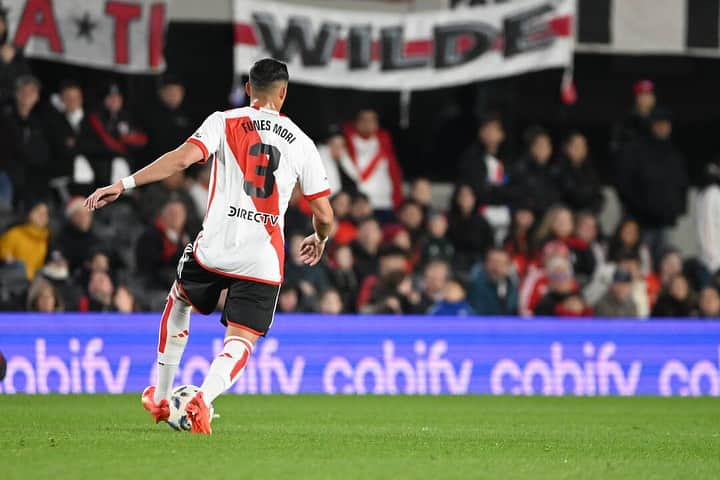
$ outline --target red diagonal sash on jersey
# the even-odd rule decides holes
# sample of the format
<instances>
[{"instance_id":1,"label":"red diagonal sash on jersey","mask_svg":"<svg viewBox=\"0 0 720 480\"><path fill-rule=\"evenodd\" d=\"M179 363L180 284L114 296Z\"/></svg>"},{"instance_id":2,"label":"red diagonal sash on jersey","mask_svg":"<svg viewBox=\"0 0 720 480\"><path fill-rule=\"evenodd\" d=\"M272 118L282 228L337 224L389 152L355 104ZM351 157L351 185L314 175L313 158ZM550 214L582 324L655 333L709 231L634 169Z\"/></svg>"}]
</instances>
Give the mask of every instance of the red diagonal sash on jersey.
<instances>
[{"instance_id":1,"label":"red diagonal sash on jersey","mask_svg":"<svg viewBox=\"0 0 720 480\"><path fill-rule=\"evenodd\" d=\"M227 142L245 178L254 178L256 174L248 175L246 171L246 166L249 148L252 144L263 143L258 131L244 132L240 125L244 122L253 122L249 117L226 118L226 136ZM265 228L270 237L270 241L277 254L281 280L284 274L284 248L280 221L274 225L267 221ZM265 198L250 197L257 211L279 216L279 197L277 184L275 184L271 195Z\"/></svg>"},{"instance_id":2,"label":"red diagonal sash on jersey","mask_svg":"<svg viewBox=\"0 0 720 480\"><path fill-rule=\"evenodd\" d=\"M380 164L381 161L385 159L385 151L384 153L381 148L380 150L371 160L368 165L364 170L360 172L359 177L360 181L365 181L372 176Z\"/></svg>"}]
</instances>

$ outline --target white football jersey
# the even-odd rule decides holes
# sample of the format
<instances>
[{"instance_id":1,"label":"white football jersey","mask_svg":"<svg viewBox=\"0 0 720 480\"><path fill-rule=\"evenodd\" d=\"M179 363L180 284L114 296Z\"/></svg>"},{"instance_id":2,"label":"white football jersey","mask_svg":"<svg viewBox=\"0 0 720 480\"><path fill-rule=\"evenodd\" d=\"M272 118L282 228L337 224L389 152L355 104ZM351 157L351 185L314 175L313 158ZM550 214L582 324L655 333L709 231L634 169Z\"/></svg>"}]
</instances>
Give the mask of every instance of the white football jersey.
<instances>
[{"instance_id":1,"label":"white football jersey","mask_svg":"<svg viewBox=\"0 0 720 480\"><path fill-rule=\"evenodd\" d=\"M307 199L314 199L331 194L323 164L315 145L290 119L268 108L244 107L211 114L188 140L202 150L205 161L211 159L212 167L207 208L202 230L194 242L194 254L198 263L206 269L227 276L272 284L281 284L283 277L284 251L284 216L295 185L299 181L301 190Z\"/></svg>"}]
</instances>

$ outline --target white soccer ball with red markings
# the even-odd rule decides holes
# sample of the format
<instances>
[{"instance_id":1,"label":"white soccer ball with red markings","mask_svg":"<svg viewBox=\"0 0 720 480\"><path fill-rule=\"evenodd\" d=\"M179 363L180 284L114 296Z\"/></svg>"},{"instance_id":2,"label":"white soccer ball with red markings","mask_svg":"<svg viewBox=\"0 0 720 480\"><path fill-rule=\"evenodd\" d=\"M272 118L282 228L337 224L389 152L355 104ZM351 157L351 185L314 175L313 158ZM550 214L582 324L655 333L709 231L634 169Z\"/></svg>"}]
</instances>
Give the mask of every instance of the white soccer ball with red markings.
<instances>
[{"instance_id":1,"label":"white soccer ball with red markings","mask_svg":"<svg viewBox=\"0 0 720 480\"><path fill-rule=\"evenodd\" d=\"M185 408L188 403L199 391L199 387L192 385L183 385L175 388L172 393L170 400L170 414L167 423L171 428L177 431L187 431L191 430L192 424L191 420L186 416ZM212 422L214 415L214 408L211 403L208 407L210 415L210 422Z\"/></svg>"}]
</instances>

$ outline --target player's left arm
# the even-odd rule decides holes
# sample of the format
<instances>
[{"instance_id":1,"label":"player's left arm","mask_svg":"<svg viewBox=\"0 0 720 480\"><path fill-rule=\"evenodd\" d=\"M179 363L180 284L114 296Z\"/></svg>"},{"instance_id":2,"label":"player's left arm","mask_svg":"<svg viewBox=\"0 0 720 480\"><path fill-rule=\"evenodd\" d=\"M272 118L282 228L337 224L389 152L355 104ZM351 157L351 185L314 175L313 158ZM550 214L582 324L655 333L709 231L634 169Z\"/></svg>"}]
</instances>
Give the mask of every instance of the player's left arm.
<instances>
[{"instance_id":1,"label":"player's left arm","mask_svg":"<svg viewBox=\"0 0 720 480\"><path fill-rule=\"evenodd\" d=\"M187 142L178 148L163 155L153 162L127 178L105 187L99 188L85 200L85 206L91 210L101 208L114 201L128 188L144 185L162 180L204 159L204 154L200 147L193 143Z\"/></svg>"},{"instance_id":2,"label":"player's left arm","mask_svg":"<svg viewBox=\"0 0 720 480\"><path fill-rule=\"evenodd\" d=\"M315 232L303 240L300 253L302 261L306 264L313 266L318 264L323 254L325 246L333 227L334 219L334 214L331 205L327 196L323 196L309 201L313 216L313 225Z\"/></svg>"}]
</instances>

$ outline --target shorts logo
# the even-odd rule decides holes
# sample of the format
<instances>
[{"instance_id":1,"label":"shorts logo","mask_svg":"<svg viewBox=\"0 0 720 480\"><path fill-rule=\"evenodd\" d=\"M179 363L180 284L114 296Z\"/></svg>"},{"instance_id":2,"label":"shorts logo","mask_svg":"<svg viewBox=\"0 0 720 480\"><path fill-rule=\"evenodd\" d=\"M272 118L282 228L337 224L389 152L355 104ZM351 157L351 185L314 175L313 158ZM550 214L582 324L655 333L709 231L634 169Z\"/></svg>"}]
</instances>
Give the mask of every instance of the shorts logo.
<instances>
[{"instance_id":1,"label":"shorts logo","mask_svg":"<svg viewBox=\"0 0 720 480\"><path fill-rule=\"evenodd\" d=\"M279 220L279 216L266 213L248 210L247 209L230 206L229 209L228 216L254 222L259 224L276 226Z\"/></svg>"}]
</instances>

